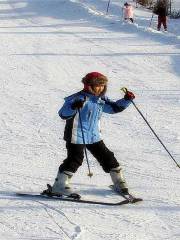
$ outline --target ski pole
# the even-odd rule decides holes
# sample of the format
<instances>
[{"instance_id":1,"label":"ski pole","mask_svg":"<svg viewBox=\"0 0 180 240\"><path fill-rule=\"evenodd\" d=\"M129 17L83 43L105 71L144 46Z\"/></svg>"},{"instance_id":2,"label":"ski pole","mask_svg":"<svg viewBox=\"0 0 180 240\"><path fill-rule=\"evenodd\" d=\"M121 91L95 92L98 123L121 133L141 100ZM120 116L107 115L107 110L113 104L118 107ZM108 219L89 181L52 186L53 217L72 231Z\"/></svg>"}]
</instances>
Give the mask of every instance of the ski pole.
<instances>
[{"instance_id":1,"label":"ski pole","mask_svg":"<svg viewBox=\"0 0 180 240\"><path fill-rule=\"evenodd\" d=\"M122 6L122 21L124 21L124 8Z\"/></svg>"},{"instance_id":2,"label":"ski pole","mask_svg":"<svg viewBox=\"0 0 180 240\"><path fill-rule=\"evenodd\" d=\"M85 155L86 160L88 168L88 174L86 174L90 177L94 176L92 175L94 174L90 171L90 167L88 158L86 146L84 134L83 128L81 115L80 110L79 108L78 110L80 122L80 125L81 129L83 142Z\"/></svg>"},{"instance_id":3,"label":"ski pole","mask_svg":"<svg viewBox=\"0 0 180 240\"><path fill-rule=\"evenodd\" d=\"M167 148L155 132L149 123L140 110L136 105L133 100L130 100L136 109L144 120L151 130L155 136L164 148L174 162L176 163L177 167L179 167L180 169L180 166L174 158ZM123 87L123 88L120 89L125 93L128 91L127 88Z\"/></svg>"},{"instance_id":4,"label":"ski pole","mask_svg":"<svg viewBox=\"0 0 180 240\"><path fill-rule=\"evenodd\" d=\"M151 27L152 22L154 15L152 12L152 16L150 22L149 27Z\"/></svg>"},{"instance_id":5,"label":"ski pole","mask_svg":"<svg viewBox=\"0 0 180 240\"><path fill-rule=\"evenodd\" d=\"M106 13L107 14L109 10L110 0L108 2Z\"/></svg>"}]
</instances>

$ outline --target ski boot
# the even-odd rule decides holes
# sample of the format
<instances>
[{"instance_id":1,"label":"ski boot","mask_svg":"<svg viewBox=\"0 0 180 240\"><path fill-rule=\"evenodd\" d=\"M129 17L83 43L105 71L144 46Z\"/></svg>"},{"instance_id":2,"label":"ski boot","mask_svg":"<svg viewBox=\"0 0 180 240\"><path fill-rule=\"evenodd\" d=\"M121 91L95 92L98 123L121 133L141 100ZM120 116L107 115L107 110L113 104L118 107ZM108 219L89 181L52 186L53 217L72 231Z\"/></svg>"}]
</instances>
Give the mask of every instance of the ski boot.
<instances>
[{"instance_id":1,"label":"ski boot","mask_svg":"<svg viewBox=\"0 0 180 240\"><path fill-rule=\"evenodd\" d=\"M70 185L70 180L73 174L73 173L66 171L60 173L58 170L58 173L54 183L53 186L47 184L47 190L43 191L43 195L51 196L55 196L59 197L64 196L73 198L78 199L80 199L80 195L76 193L72 192Z\"/></svg>"},{"instance_id":2,"label":"ski boot","mask_svg":"<svg viewBox=\"0 0 180 240\"><path fill-rule=\"evenodd\" d=\"M119 165L119 167L111 169L110 174L112 181L114 185L113 187L115 191L125 194L128 194L128 187L125 179L122 172L122 169Z\"/></svg>"}]
</instances>

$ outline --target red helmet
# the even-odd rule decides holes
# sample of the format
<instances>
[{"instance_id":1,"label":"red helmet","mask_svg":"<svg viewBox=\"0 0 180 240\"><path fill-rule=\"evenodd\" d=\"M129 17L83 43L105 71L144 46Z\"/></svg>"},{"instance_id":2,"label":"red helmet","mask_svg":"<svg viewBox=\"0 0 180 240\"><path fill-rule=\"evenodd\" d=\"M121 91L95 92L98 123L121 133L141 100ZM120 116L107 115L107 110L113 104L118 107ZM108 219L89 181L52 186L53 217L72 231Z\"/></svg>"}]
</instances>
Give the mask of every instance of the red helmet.
<instances>
[{"instance_id":1,"label":"red helmet","mask_svg":"<svg viewBox=\"0 0 180 240\"><path fill-rule=\"evenodd\" d=\"M91 72L87 74L82 80L82 82L86 85L99 85L103 84L106 85L108 81L107 77L102 74L98 72Z\"/></svg>"}]
</instances>

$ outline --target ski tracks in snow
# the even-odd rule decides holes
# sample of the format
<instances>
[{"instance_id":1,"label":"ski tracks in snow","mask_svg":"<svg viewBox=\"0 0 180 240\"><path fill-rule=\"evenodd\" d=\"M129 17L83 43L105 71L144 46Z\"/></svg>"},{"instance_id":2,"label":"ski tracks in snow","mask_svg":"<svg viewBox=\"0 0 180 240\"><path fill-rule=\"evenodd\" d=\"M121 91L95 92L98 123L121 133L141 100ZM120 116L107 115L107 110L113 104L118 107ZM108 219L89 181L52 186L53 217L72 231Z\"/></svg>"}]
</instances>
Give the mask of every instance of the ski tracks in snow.
<instances>
[{"instance_id":1,"label":"ski tracks in snow","mask_svg":"<svg viewBox=\"0 0 180 240\"><path fill-rule=\"evenodd\" d=\"M43 206L45 211L50 218L51 218L55 225L59 228L61 232L63 232L67 239L74 240L79 238L82 232L81 227L70 220L63 211L61 211L54 207L39 201L36 201ZM50 214L50 210L57 213L63 217L68 223L74 227L74 231L71 232L71 236L69 229L68 230L66 225L66 229L62 226L65 226L65 224L62 224L62 225L56 220L56 216L51 213ZM55 232L54 231L51 226L50 230L53 232ZM58 232L56 232L54 233L58 234ZM59 235L61 236L60 233Z\"/></svg>"},{"instance_id":2,"label":"ski tracks in snow","mask_svg":"<svg viewBox=\"0 0 180 240\"><path fill-rule=\"evenodd\" d=\"M0 201L4 200L3 204L1 205L0 212L3 221L0 221L1 231L0 230L2 240L13 239L35 239L33 240L42 239L58 239L71 240L82 239L82 227L70 219L67 215L69 211L67 209L67 204L65 210L66 211L60 210L65 206L63 203L52 205L46 201L46 203L38 200L32 200L15 197L14 193L4 191L0 193ZM8 220L7 222L6 217Z\"/></svg>"}]
</instances>

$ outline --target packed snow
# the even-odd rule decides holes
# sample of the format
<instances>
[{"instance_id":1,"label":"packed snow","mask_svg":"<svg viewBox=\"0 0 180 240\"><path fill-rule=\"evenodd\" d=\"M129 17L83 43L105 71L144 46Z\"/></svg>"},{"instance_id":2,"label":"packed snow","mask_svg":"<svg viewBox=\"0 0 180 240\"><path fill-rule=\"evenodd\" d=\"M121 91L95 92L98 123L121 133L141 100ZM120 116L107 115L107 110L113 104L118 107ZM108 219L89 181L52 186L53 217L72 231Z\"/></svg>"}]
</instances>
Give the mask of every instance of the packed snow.
<instances>
[{"instance_id":1,"label":"packed snow","mask_svg":"<svg viewBox=\"0 0 180 240\"><path fill-rule=\"evenodd\" d=\"M178 11L180 10L180 1L178 0L171 0L172 8Z\"/></svg>"},{"instance_id":2,"label":"packed snow","mask_svg":"<svg viewBox=\"0 0 180 240\"><path fill-rule=\"evenodd\" d=\"M1 166L0 179L0 240L50 240L54 239L87 240L180 240L180 170L153 134L133 105L121 113L113 115L103 115L102 122L103 138L108 147L112 150L122 166L131 192L137 196L142 197L144 201L135 205L130 204L118 207L93 205L35 199L27 199L15 196L13 192L24 191L40 192L46 188L46 183L52 184L60 164L66 156L65 143L63 139L64 121L60 119L57 113L63 102L65 97L82 89L81 79L87 73L93 71L103 72L109 79L107 95L113 99L123 98L121 88L126 87L136 95L135 103L165 145L176 161L180 165L180 154L179 150L180 136L180 19L168 19L168 32L156 31L157 17L152 15L151 11L141 7L135 8L135 23L131 24L123 21L122 14L123 0L111 0L108 14L106 14L108 0L0 0L0 33L1 37L0 52L1 92L0 111L1 115L0 136L0 162ZM123 199L113 193L109 187L111 183L110 176L104 172L94 158L88 153L91 169L94 175L90 180L87 174L87 166L86 161L72 179L72 187L81 194L83 199L103 200L109 202L117 202Z\"/></svg>"}]
</instances>

